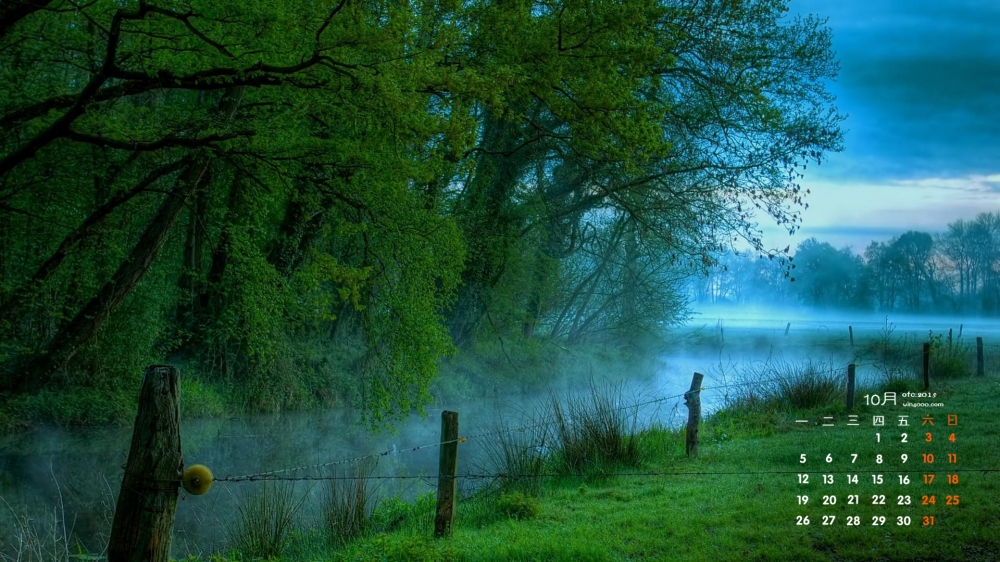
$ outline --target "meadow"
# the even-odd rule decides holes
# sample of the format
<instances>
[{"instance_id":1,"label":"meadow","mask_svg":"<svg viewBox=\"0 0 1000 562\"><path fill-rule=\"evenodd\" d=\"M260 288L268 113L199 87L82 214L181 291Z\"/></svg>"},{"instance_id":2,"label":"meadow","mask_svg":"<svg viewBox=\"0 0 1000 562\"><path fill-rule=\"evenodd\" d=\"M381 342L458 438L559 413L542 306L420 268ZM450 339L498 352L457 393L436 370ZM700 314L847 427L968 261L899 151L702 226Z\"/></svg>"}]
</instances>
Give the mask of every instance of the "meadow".
<instances>
[{"instance_id":1,"label":"meadow","mask_svg":"<svg viewBox=\"0 0 1000 562\"><path fill-rule=\"evenodd\" d=\"M785 560L794 561L901 560L994 560L1000 557L1000 531L995 509L1000 481L996 427L998 379L996 353L987 353L985 377L976 377L974 346L963 336L899 330L889 323L855 331L855 347L840 330L730 327L721 321L714 326L693 326L676 331L687 365L704 365L704 396L712 411L701 424L699 457L686 456L681 394L690 382L690 371L661 372L657 393L638 398L624 380L581 380L538 400L519 418L501 418L460 446L459 456L478 441L478 462L459 471L459 497L452 536L434 539L434 478L397 471L394 475L421 480L419 491L406 497L393 491L386 474L371 463L343 464L316 481L270 479L226 488L233 505L209 522L222 537L219 548L179 553L186 561L293 560L602 560ZM0 538L4 560L100 559L100 553L75 548L65 529L71 522L56 509L48 519L15 518ZM922 392L920 340L932 342L932 399L904 398L904 392ZM847 410L845 367L849 361L862 366L854 409ZM929 444L919 424L927 414L938 419ZM873 406L871 396L896 392L896 404ZM943 423L947 413L958 414L961 424L951 431ZM882 430L872 425L875 414L887 420ZM903 414L913 427L902 429L896 425ZM943 406L910 407L915 401ZM927 464L924 455L934 455L936 465ZM925 474L935 474L935 481L925 484ZM855 414L860 425L846 425Z\"/></svg>"}]
</instances>

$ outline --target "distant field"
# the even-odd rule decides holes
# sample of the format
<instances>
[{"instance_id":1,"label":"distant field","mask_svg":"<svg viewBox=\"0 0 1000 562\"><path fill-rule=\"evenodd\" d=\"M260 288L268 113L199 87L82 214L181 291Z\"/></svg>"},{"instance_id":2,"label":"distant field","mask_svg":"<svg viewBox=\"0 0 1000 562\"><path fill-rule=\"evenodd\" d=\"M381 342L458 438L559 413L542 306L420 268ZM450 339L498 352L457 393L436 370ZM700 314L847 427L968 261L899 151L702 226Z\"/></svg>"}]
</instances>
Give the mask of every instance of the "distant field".
<instances>
[{"instance_id":1,"label":"distant field","mask_svg":"<svg viewBox=\"0 0 1000 562\"><path fill-rule=\"evenodd\" d=\"M1000 374L1000 322L974 318L915 317L911 316L873 318L860 315L856 318L809 315L792 311L783 315L753 316L754 310L749 308L743 315L731 309L704 312L672 331L668 346L659 359L665 364L655 384L661 394L674 395L687 391L694 370L706 374L704 386L710 387L703 400L711 411L725 403L726 387L739 382L739 374L749 366L767 364L790 367L811 363L846 375L846 368L849 363L857 364L858 385L872 385L884 382L887 361L908 377L919 378L922 367L922 347L932 332L946 345L950 328L952 349L970 369L974 369L976 337L983 337L985 369L987 373ZM892 362L884 357L886 343L891 348ZM853 329L854 343L852 347L849 327Z\"/></svg>"}]
</instances>

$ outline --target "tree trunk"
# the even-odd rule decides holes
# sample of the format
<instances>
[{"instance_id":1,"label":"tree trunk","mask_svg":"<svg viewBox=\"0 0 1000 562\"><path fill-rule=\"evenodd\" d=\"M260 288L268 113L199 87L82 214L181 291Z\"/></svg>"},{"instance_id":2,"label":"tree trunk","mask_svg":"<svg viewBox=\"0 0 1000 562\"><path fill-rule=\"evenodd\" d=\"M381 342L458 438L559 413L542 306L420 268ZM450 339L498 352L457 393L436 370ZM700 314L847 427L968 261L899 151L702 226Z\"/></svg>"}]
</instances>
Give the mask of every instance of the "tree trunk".
<instances>
[{"instance_id":1,"label":"tree trunk","mask_svg":"<svg viewBox=\"0 0 1000 562\"><path fill-rule=\"evenodd\" d=\"M323 195L318 205L310 205L308 201L293 199L288 203L278 237L274 242L268 255L268 260L275 268L283 278L288 279L296 272L304 259L306 252L321 231L327 215L327 210L332 204L331 197ZM300 194L304 194L305 186L300 185Z\"/></svg>"},{"instance_id":2,"label":"tree trunk","mask_svg":"<svg viewBox=\"0 0 1000 562\"><path fill-rule=\"evenodd\" d=\"M72 247L89 235L94 227L110 215L113 211L133 198L161 178L191 164L190 158L183 158L178 161L161 167L151 172L131 190L119 193L109 199L90 214L82 224L64 238L56 250L35 272L30 279L15 290L9 299L0 306L0 317L11 317L32 298L40 287L52 277L68 256Z\"/></svg>"},{"instance_id":3,"label":"tree trunk","mask_svg":"<svg viewBox=\"0 0 1000 562\"><path fill-rule=\"evenodd\" d=\"M482 145L483 151L467 191L459 205L457 214L468 245L467 261L462 276L463 281L449 323L449 330L455 344L461 347L469 341L474 330L491 306L492 291L505 271L507 254L511 245L517 237L519 229L511 198L519 178L529 162L528 149L523 149L524 140L516 125L486 113Z\"/></svg>"},{"instance_id":4,"label":"tree trunk","mask_svg":"<svg viewBox=\"0 0 1000 562\"><path fill-rule=\"evenodd\" d=\"M178 282L178 286L181 292L176 313L176 317L181 325L192 325L199 312L199 281L201 276L204 259L204 241L206 234L200 215L203 209L207 208L204 185L211 183L211 179L207 177L202 180L200 188L191 201L188 216L184 246L182 270Z\"/></svg>"},{"instance_id":5,"label":"tree trunk","mask_svg":"<svg viewBox=\"0 0 1000 562\"><path fill-rule=\"evenodd\" d=\"M149 224L129 256L112 277L69 323L61 328L47 348L44 354L30 362L17 383L19 390L37 390L51 379L54 372L64 368L83 343L90 339L138 284L149 269L184 207L189 196L201 180L210 164L207 158L191 165L182 175L175 188L163 201L153 221Z\"/></svg>"}]
</instances>

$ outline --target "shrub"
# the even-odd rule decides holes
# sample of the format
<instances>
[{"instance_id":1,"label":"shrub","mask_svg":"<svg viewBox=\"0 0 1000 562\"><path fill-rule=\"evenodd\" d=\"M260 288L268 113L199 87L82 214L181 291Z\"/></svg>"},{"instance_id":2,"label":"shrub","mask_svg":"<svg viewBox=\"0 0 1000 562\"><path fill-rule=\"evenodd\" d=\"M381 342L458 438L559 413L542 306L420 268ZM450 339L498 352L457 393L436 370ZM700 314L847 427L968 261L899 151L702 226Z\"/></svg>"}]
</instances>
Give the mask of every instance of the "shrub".
<instances>
[{"instance_id":1,"label":"shrub","mask_svg":"<svg viewBox=\"0 0 1000 562\"><path fill-rule=\"evenodd\" d=\"M536 516L538 512L538 501L532 497L527 496L519 492L501 494L497 506L501 513L518 520L530 519Z\"/></svg>"},{"instance_id":2,"label":"shrub","mask_svg":"<svg viewBox=\"0 0 1000 562\"><path fill-rule=\"evenodd\" d=\"M398 496L391 496L379 502L372 512L371 521L371 527L380 532L392 532L398 528L413 517L415 509L414 505L401 500Z\"/></svg>"},{"instance_id":3,"label":"shrub","mask_svg":"<svg viewBox=\"0 0 1000 562\"><path fill-rule=\"evenodd\" d=\"M911 380L913 376L913 369L917 364L915 360L919 361L919 346L910 336L894 336L895 326L886 318L876 337L867 341L860 346L860 350L857 355L857 359L872 361L873 366L881 375L883 384L889 385L897 381Z\"/></svg>"},{"instance_id":4,"label":"shrub","mask_svg":"<svg viewBox=\"0 0 1000 562\"><path fill-rule=\"evenodd\" d=\"M971 376L973 372L970 360L973 356L971 346L963 343L960 337L957 342L944 341L943 334L935 334L930 330L929 335L929 341L931 345L930 368L930 377L935 378L955 378Z\"/></svg>"}]
</instances>

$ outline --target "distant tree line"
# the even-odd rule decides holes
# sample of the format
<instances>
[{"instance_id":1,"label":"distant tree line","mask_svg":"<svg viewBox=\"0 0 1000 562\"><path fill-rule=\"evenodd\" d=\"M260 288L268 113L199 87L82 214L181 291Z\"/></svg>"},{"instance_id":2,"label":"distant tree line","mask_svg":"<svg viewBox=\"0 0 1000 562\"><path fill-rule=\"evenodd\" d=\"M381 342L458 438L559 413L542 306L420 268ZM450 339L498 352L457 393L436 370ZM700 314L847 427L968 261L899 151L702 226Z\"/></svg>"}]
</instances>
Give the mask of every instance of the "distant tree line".
<instances>
[{"instance_id":1,"label":"distant tree line","mask_svg":"<svg viewBox=\"0 0 1000 562\"><path fill-rule=\"evenodd\" d=\"M73 386L115 389L134 387L146 363L169 360L242 392L251 407L292 406L350 391L374 412L403 411L424 400L441 357L495 338L623 339L660 329L683 309L677 285L690 268L711 265L718 251L740 236L765 253L752 212L795 229L802 203L801 170L841 145L840 120L823 83L837 73L828 31L818 17L787 18L784 0L512 1L289 1L248 3L241 0L23 0L0 8L0 394Z\"/></svg>"},{"instance_id":2,"label":"distant tree line","mask_svg":"<svg viewBox=\"0 0 1000 562\"><path fill-rule=\"evenodd\" d=\"M720 260L720 267L708 275L693 278L688 285L689 294L699 302L804 304L819 307L922 313L967 313L985 315L1000 315L1000 212L979 214L974 220L959 220L949 223L945 232L935 234L909 231L886 242L872 241L860 256L847 248L837 249L812 237L799 244L790 262L794 269L773 259L748 257L729 253Z\"/></svg>"}]
</instances>

